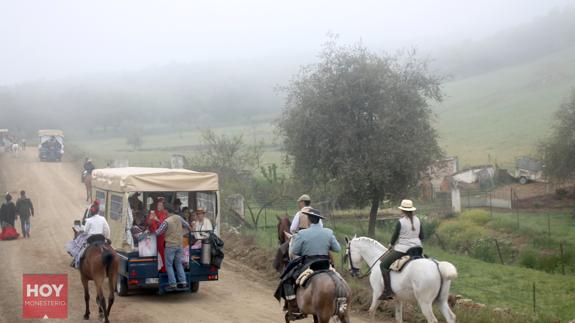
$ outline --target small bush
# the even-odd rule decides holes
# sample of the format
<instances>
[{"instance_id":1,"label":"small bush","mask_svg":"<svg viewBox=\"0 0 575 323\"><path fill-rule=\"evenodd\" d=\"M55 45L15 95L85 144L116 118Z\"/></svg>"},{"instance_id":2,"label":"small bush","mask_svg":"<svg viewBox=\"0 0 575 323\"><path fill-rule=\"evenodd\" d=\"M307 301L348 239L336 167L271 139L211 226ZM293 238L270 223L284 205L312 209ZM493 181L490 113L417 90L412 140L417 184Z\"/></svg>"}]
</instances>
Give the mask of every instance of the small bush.
<instances>
[{"instance_id":1,"label":"small bush","mask_svg":"<svg viewBox=\"0 0 575 323\"><path fill-rule=\"evenodd\" d=\"M469 221L450 220L440 224L437 230L438 235L446 242L446 244L450 249L469 252L473 242L487 236L487 232L484 228L480 227Z\"/></svg>"},{"instance_id":2,"label":"small bush","mask_svg":"<svg viewBox=\"0 0 575 323\"><path fill-rule=\"evenodd\" d=\"M555 198L559 200L561 200L567 197L569 194L568 190L563 188L557 188L555 192Z\"/></svg>"},{"instance_id":3,"label":"small bush","mask_svg":"<svg viewBox=\"0 0 575 323\"><path fill-rule=\"evenodd\" d=\"M519 256L519 264L524 267L528 268L535 269L538 267L537 260L537 252L534 250L529 248L522 251Z\"/></svg>"},{"instance_id":4,"label":"small bush","mask_svg":"<svg viewBox=\"0 0 575 323\"><path fill-rule=\"evenodd\" d=\"M468 220L479 225L484 225L491 220L491 217L489 213L483 210L470 210L465 212L464 212L461 217L466 220Z\"/></svg>"}]
</instances>

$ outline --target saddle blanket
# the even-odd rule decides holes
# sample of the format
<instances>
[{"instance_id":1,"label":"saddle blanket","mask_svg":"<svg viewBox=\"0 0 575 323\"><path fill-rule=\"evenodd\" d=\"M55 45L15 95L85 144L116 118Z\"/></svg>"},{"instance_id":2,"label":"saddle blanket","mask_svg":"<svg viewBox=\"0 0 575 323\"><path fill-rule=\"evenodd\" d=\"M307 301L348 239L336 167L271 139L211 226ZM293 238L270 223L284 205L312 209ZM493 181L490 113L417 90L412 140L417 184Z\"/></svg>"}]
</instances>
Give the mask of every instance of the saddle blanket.
<instances>
[{"instance_id":1,"label":"saddle blanket","mask_svg":"<svg viewBox=\"0 0 575 323\"><path fill-rule=\"evenodd\" d=\"M296 280L296 286L305 286L306 282L317 272L309 268L308 268L300 274ZM329 271L330 271L336 274L339 278L343 279L339 273L337 272L333 266L330 266ZM321 270L316 273L327 271L325 270Z\"/></svg>"},{"instance_id":2,"label":"saddle blanket","mask_svg":"<svg viewBox=\"0 0 575 323\"><path fill-rule=\"evenodd\" d=\"M67 243L67 251L74 259L74 264L75 268L79 268L80 260L84 253L87 246L87 240L90 234L84 233L80 233L77 238Z\"/></svg>"}]
</instances>

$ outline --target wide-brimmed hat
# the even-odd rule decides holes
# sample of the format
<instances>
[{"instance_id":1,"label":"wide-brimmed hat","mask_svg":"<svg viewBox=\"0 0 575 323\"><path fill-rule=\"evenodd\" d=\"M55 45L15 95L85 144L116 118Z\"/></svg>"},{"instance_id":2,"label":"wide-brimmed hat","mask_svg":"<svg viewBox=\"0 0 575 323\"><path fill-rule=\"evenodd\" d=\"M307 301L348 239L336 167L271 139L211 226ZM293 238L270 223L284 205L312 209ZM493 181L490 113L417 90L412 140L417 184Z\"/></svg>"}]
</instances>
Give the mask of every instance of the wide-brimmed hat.
<instances>
[{"instance_id":1,"label":"wide-brimmed hat","mask_svg":"<svg viewBox=\"0 0 575 323\"><path fill-rule=\"evenodd\" d=\"M299 197L297 201L299 202L303 201L307 201L310 202L311 200L310 196L306 194L303 194L303 195Z\"/></svg>"},{"instance_id":2,"label":"wide-brimmed hat","mask_svg":"<svg viewBox=\"0 0 575 323\"><path fill-rule=\"evenodd\" d=\"M204 213L206 212L205 208L200 208L202 207L198 208L194 211L197 213L201 213L199 212Z\"/></svg>"},{"instance_id":3,"label":"wide-brimmed hat","mask_svg":"<svg viewBox=\"0 0 575 323\"><path fill-rule=\"evenodd\" d=\"M413 204L412 200L407 199L403 199L405 200L402 200L401 205L397 208L404 211L415 211L416 209L413 205Z\"/></svg>"},{"instance_id":4,"label":"wide-brimmed hat","mask_svg":"<svg viewBox=\"0 0 575 323\"><path fill-rule=\"evenodd\" d=\"M318 217L322 219L325 219L325 217L321 215L319 211L310 207L306 207L301 210L302 213L304 214Z\"/></svg>"}]
</instances>

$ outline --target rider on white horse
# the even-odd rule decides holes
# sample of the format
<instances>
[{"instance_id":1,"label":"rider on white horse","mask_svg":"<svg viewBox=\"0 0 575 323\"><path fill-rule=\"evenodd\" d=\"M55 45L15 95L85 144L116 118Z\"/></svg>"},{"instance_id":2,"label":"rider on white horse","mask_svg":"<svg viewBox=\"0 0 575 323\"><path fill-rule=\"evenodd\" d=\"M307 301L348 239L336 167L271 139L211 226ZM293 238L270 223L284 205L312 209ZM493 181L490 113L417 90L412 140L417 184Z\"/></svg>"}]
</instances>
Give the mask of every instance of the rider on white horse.
<instances>
[{"instance_id":1,"label":"rider on white horse","mask_svg":"<svg viewBox=\"0 0 575 323\"><path fill-rule=\"evenodd\" d=\"M389 251L382 257L380 266L384 281L384 290L379 299L384 300L393 299L393 292L391 288L390 277L390 267L393 262L406 255L409 250L413 248L421 248L424 237L419 218L412 213L417 209L413 205L412 201L407 199L402 201L400 206L398 207L403 214L397 223L390 243L391 247Z\"/></svg>"}]
</instances>

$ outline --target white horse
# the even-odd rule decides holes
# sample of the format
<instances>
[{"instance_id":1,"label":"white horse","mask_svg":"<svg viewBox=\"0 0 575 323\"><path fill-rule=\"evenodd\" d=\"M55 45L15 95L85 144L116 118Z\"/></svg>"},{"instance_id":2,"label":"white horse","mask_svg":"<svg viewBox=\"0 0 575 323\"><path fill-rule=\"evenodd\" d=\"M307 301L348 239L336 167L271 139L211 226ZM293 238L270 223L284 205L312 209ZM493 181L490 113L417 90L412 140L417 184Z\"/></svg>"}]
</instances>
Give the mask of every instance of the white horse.
<instances>
[{"instance_id":1,"label":"white horse","mask_svg":"<svg viewBox=\"0 0 575 323\"><path fill-rule=\"evenodd\" d=\"M21 151L20 146L16 143L15 143L10 146L10 151L17 154L18 153Z\"/></svg>"},{"instance_id":2,"label":"white horse","mask_svg":"<svg viewBox=\"0 0 575 323\"><path fill-rule=\"evenodd\" d=\"M417 300L423 314L426 318L428 323L437 323L438 321L433 312L432 303L436 303L448 323L456 322L456 315L449 309L448 299L451 282L457 277L457 270L450 262L436 262L426 258L410 261L401 272L391 272L391 287L395 294L395 299L398 301L395 306L395 314L396 322L402 322L402 312L403 302ZM365 237L354 237L351 241L346 237L347 246L346 253L346 259L352 274L357 274L361 259L371 266L370 281L372 292L372 301L369 312L373 321L376 310L380 302L379 297L383 293L384 285L379 259L388 249L375 240Z\"/></svg>"}]
</instances>

